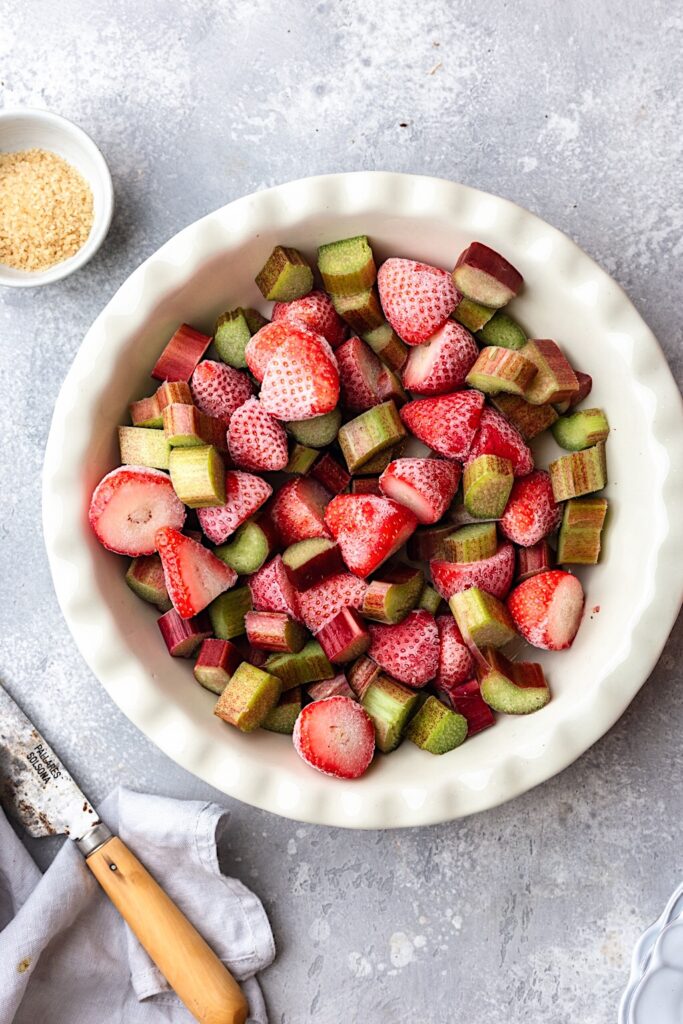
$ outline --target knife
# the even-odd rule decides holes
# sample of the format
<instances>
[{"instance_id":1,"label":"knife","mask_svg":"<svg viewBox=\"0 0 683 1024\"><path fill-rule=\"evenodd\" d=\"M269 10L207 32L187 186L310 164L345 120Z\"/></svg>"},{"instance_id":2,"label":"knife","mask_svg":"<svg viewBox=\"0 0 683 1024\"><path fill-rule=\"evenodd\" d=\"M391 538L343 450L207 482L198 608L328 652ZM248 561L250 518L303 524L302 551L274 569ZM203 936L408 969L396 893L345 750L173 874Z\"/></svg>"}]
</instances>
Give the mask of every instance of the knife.
<instances>
[{"instance_id":1,"label":"knife","mask_svg":"<svg viewBox=\"0 0 683 1024\"><path fill-rule=\"evenodd\" d=\"M247 1003L237 983L198 932L122 841L104 824L50 746L0 684L0 800L33 837L64 834L74 841L98 882L188 1010L202 1024L244 1024L248 1011Z\"/></svg>"}]
</instances>

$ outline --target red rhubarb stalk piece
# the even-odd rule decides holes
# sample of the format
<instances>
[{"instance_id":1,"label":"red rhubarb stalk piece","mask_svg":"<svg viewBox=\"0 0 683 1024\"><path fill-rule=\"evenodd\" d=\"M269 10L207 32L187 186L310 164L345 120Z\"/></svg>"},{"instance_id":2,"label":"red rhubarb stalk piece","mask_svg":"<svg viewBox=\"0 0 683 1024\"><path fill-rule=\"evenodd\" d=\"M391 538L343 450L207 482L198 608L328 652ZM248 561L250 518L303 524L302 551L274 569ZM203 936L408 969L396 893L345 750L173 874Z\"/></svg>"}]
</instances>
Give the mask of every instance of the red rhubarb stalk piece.
<instances>
[{"instance_id":1,"label":"red rhubarb stalk piece","mask_svg":"<svg viewBox=\"0 0 683 1024\"><path fill-rule=\"evenodd\" d=\"M162 381L189 381L197 365L205 353L211 342L211 337L198 331L187 324L182 324L175 333L162 352L152 371L152 377Z\"/></svg>"},{"instance_id":2,"label":"red rhubarb stalk piece","mask_svg":"<svg viewBox=\"0 0 683 1024\"><path fill-rule=\"evenodd\" d=\"M537 574L551 570L555 567L555 555L547 540L540 540L534 545L527 547L519 547L517 553L517 569L516 582L521 583Z\"/></svg>"},{"instance_id":3,"label":"red rhubarb stalk piece","mask_svg":"<svg viewBox=\"0 0 683 1024\"><path fill-rule=\"evenodd\" d=\"M245 616L246 635L251 646L260 649L271 651L289 653L298 653L303 647L308 637L303 627L284 612L262 611L248 611Z\"/></svg>"},{"instance_id":4,"label":"red rhubarb stalk piece","mask_svg":"<svg viewBox=\"0 0 683 1024\"><path fill-rule=\"evenodd\" d=\"M472 679L455 687L448 693L454 710L461 714L468 720L468 737L473 735L495 724L495 717L491 709L484 701L481 695L480 685L477 679Z\"/></svg>"},{"instance_id":5,"label":"red rhubarb stalk piece","mask_svg":"<svg viewBox=\"0 0 683 1024\"><path fill-rule=\"evenodd\" d=\"M239 649L228 640L210 638L203 641L194 667L194 675L198 682L205 688L216 694L221 694L233 674L244 659Z\"/></svg>"},{"instance_id":6,"label":"red rhubarb stalk piece","mask_svg":"<svg viewBox=\"0 0 683 1024\"><path fill-rule=\"evenodd\" d=\"M344 572L345 566L337 542L327 538L312 538L292 544L283 554L283 563L291 581L297 591L303 592L328 577Z\"/></svg>"},{"instance_id":7,"label":"red rhubarb stalk piece","mask_svg":"<svg viewBox=\"0 0 683 1024\"><path fill-rule=\"evenodd\" d=\"M315 463L309 472L309 476L316 480L332 495L339 494L346 490L351 480L351 476L346 471L329 452L325 452Z\"/></svg>"},{"instance_id":8,"label":"red rhubarb stalk piece","mask_svg":"<svg viewBox=\"0 0 683 1024\"><path fill-rule=\"evenodd\" d=\"M316 637L326 655L331 662L342 663L352 661L365 653L370 643L370 636L363 620L355 609L346 607L342 609L317 632Z\"/></svg>"},{"instance_id":9,"label":"red rhubarb stalk piece","mask_svg":"<svg viewBox=\"0 0 683 1024\"><path fill-rule=\"evenodd\" d=\"M349 685L346 675L342 672L331 679L308 685L307 690L309 697L313 700L320 700L335 696L341 696L356 700L356 695Z\"/></svg>"},{"instance_id":10,"label":"red rhubarb stalk piece","mask_svg":"<svg viewBox=\"0 0 683 1024\"><path fill-rule=\"evenodd\" d=\"M182 619L173 607L157 620L162 636L171 656L187 658L191 657L202 642L211 636L213 631L207 615L203 613L192 618Z\"/></svg>"},{"instance_id":11,"label":"red rhubarb stalk piece","mask_svg":"<svg viewBox=\"0 0 683 1024\"><path fill-rule=\"evenodd\" d=\"M456 288L465 296L472 301L490 308L501 308L518 293L523 283L522 276L511 263L498 253L483 243L474 241L459 256L452 274Z\"/></svg>"}]
</instances>

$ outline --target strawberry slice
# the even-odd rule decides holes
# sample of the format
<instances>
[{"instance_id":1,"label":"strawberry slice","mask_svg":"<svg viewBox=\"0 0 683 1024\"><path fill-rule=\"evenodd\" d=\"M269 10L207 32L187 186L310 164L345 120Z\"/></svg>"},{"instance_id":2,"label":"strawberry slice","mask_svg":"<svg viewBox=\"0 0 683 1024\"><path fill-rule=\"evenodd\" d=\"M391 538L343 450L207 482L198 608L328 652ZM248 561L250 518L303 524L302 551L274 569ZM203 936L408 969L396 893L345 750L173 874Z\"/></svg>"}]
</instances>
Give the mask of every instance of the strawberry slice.
<instances>
[{"instance_id":1,"label":"strawberry slice","mask_svg":"<svg viewBox=\"0 0 683 1024\"><path fill-rule=\"evenodd\" d=\"M512 541L524 548L531 547L554 531L559 525L562 515L562 506L555 501L549 473L541 470L537 470L515 481L504 513L499 523L502 533Z\"/></svg>"},{"instance_id":2,"label":"strawberry slice","mask_svg":"<svg viewBox=\"0 0 683 1024\"><path fill-rule=\"evenodd\" d=\"M468 455L483 415L484 395L473 389L436 397L419 399L408 403L400 411L401 418L410 432L431 449L448 458L462 460Z\"/></svg>"},{"instance_id":3,"label":"strawberry slice","mask_svg":"<svg viewBox=\"0 0 683 1024\"><path fill-rule=\"evenodd\" d=\"M251 398L233 413L227 435L229 453L235 464L245 469L254 470L276 471L284 469L288 461L287 437L283 427L266 410L258 399Z\"/></svg>"},{"instance_id":4,"label":"strawberry slice","mask_svg":"<svg viewBox=\"0 0 683 1024\"><path fill-rule=\"evenodd\" d=\"M299 592L297 596L301 619L310 631L315 633L345 607L361 610L368 585L362 580L350 573L341 573L322 580L305 591Z\"/></svg>"},{"instance_id":5,"label":"strawberry slice","mask_svg":"<svg viewBox=\"0 0 683 1024\"><path fill-rule=\"evenodd\" d=\"M284 322L289 330L289 336L277 349L268 362L262 382L260 399L265 409L278 419L286 421L310 419L330 412L337 406L340 391L338 370L335 357L325 339L297 325Z\"/></svg>"},{"instance_id":6,"label":"strawberry slice","mask_svg":"<svg viewBox=\"0 0 683 1024\"><path fill-rule=\"evenodd\" d=\"M467 329L458 323L449 320L423 345L415 347L411 350L402 372L403 384L409 390L420 395L438 395L452 392L464 386L466 377L478 357L479 349L473 337Z\"/></svg>"},{"instance_id":7,"label":"strawberry slice","mask_svg":"<svg viewBox=\"0 0 683 1024\"><path fill-rule=\"evenodd\" d=\"M253 387L248 375L225 364L210 360L203 360L195 369L190 382L191 390L195 405L203 412L210 416L222 419L228 424L234 412L253 395Z\"/></svg>"},{"instance_id":8,"label":"strawberry slice","mask_svg":"<svg viewBox=\"0 0 683 1024\"><path fill-rule=\"evenodd\" d=\"M456 463L438 459L420 458L403 458L391 462L380 478L380 486L382 493L412 510L421 524L433 524L441 518L452 502L460 480L461 472L460 466Z\"/></svg>"},{"instance_id":9,"label":"strawberry slice","mask_svg":"<svg viewBox=\"0 0 683 1024\"><path fill-rule=\"evenodd\" d=\"M541 649L560 650L568 648L572 643L580 625L584 604L584 592L578 579L566 571L552 570L534 576L517 586L508 597L507 605L517 630L528 643Z\"/></svg>"},{"instance_id":10,"label":"strawberry slice","mask_svg":"<svg viewBox=\"0 0 683 1024\"><path fill-rule=\"evenodd\" d=\"M499 599L503 599L509 591L513 581L515 569L515 551L512 544L507 543L501 545L495 554L479 561L466 563L454 563L446 561L434 560L429 563L434 587L445 600L449 600L453 594L471 587L476 587L487 592Z\"/></svg>"},{"instance_id":11,"label":"strawberry slice","mask_svg":"<svg viewBox=\"0 0 683 1024\"><path fill-rule=\"evenodd\" d=\"M534 467L533 454L518 431L497 411L488 407L483 410L478 430L471 446L465 465L484 454L490 454L512 461L514 476L520 477L530 473Z\"/></svg>"},{"instance_id":12,"label":"strawberry slice","mask_svg":"<svg viewBox=\"0 0 683 1024\"><path fill-rule=\"evenodd\" d=\"M112 552L133 557L152 554L156 549L155 537L157 530L164 526L182 530L186 515L186 508L176 495L168 475L156 469L133 466L120 466L104 476L93 492L88 513L90 525L101 544Z\"/></svg>"},{"instance_id":13,"label":"strawberry slice","mask_svg":"<svg viewBox=\"0 0 683 1024\"><path fill-rule=\"evenodd\" d=\"M225 473L226 501L223 506L201 508L197 509L197 515L204 534L215 544L222 544L259 508L265 503L272 493L272 487L267 481L252 474L239 471L229 471Z\"/></svg>"},{"instance_id":14,"label":"strawberry slice","mask_svg":"<svg viewBox=\"0 0 683 1024\"><path fill-rule=\"evenodd\" d=\"M435 683L448 692L454 687L472 678L474 674L474 664L469 649L465 643L459 628L452 615L437 615L436 620L440 643L440 650L438 670Z\"/></svg>"},{"instance_id":15,"label":"strawberry slice","mask_svg":"<svg viewBox=\"0 0 683 1024\"><path fill-rule=\"evenodd\" d=\"M297 323L324 337L334 350L341 345L346 336L346 326L336 311L330 298L324 291L314 290L304 297L288 302L276 302L273 307L272 314L273 322L285 321Z\"/></svg>"},{"instance_id":16,"label":"strawberry slice","mask_svg":"<svg viewBox=\"0 0 683 1024\"><path fill-rule=\"evenodd\" d=\"M290 321L281 321L277 323L267 323L252 336L247 344L245 351L245 359L248 367L254 378L260 383L262 382L268 363L279 347L290 335Z\"/></svg>"},{"instance_id":17,"label":"strawberry slice","mask_svg":"<svg viewBox=\"0 0 683 1024\"><path fill-rule=\"evenodd\" d=\"M354 699L344 696L331 696L311 703L304 707L296 721L293 734L294 747L301 758L310 766L327 775L342 779L354 779L363 775L373 759L375 746L375 730L372 721L364 709Z\"/></svg>"},{"instance_id":18,"label":"strawberry slice","mask_svg":"<svg viewBox=\"0 0 683 1024\"><path fill-rule=\"evenodd\" d=\"M282 544L286 547L299 541L317 537L329 537L330 533L325 523L325 510L331 499L330 493L314 479L302 478L295 478L284 485L275 497L271 510L271 516L280 537Z\"/></svg>"},{"instance_id":19,"label":"strawberry slice","mask_svg":"<svg viewBox=\"0 0 683 1024\"><path fill-rule=\"evenodd\" d=\"M439 666L440 641L437 625L433 615L425 610L412 611L400 624L390 625L368 623L371 639L368 654L380 667L396 680L414 687L421 687L436 676Z\"/></svg>"},{"instance_id":20,"label":"strawberry slice","mask_svg":"<svg viewBox=\"0 0 683 1024\"><path fill-rule=\"evenodd\" d=\"M397 334L409 345L418 345L424 342L444 324L458 304L459 296L450 274L443 270L426 264L407 259L391 258L384 263L378 272L377 281L381 302L385 316Z\"/></svg>"},{"instance_id":21,"label":"strawberry slice","mask_svg":"<svg viewBox=\"0 0 683 1024\"><path fill-rule=\"evenodd\" d=\"M393 500L368 494L343 494L334 498L327 507L325 521L333 536L338 542L345 563L352 572L361 577L366 577L401 547L416 528L417 520L413 512Z\"/></svg>"},{"instance_id":22,"label":"strawberry slice","mask_svg":"<svg viewBox=\"0 0 683 1024\"><path fill-rule=\"evenodd\" d=\"M200 543L172 528L163 527L156 532L156 543L162 563L167 590L174 607L180 617L186 619L193 617L209 605L218 595L232 587L237 579L237 574Z\"/></svg>"},{"instance_id":23,"label":"strawberry slice","mask_svg":"<svg viewBox=\"0 0 683 1024\"><path fill-rule=\"evenodd\" d=\"M355 413L366 411L384 400L380 395L380 379L384 366L369 346L358 337L351 337L337 349L336 354L339 370L342 404L347 411Z\"/></svg>"},{"instance_id":24,"label":"strawberry slice","mask_svg":"<svg viewBox=\"0 0 683 1024\"><path fill-rule=\"evenodd\" d=\"M248 578L248 585L251 593L253 609L259 611L285 612L297 620L301 618L297 594L279 554Z\"/></svg>"}]
</instances>

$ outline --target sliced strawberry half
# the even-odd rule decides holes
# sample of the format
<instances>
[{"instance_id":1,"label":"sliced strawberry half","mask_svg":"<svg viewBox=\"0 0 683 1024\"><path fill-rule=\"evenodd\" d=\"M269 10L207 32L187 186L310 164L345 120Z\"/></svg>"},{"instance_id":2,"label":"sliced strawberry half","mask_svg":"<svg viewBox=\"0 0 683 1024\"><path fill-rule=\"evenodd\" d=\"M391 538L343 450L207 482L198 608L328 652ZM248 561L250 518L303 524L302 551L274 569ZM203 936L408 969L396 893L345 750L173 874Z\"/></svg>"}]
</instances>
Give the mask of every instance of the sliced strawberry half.
<instances>
[{"instance_id":1,"label":"sliced strawberry half","mask_svg":"<svg viewBox=\"0 0 683 1024\"><path fill-rule=\"evenodd\" d=\"M121 466L104 476L93 492L88 513L90 524L99 541L112 552L133 557L152 554L156 549L156 532L163 526L181 529L185 521L186 508L176 495L168 475L158 470L133 466Z\"/></svg>"},{"instance_id":2,"label":"sliced strawberry half","mask_svg":"<svg viewBox=\"0 0 683 1024\"><path fill-rule=\"evenodd\" d=\"M584 592L578 579L566 571L552 570L535 576L518 585L508 597L507 605L517 630L528 643L541 649L560 650L568 648L572 643L580 625L584 604Z\"/></svg>"},{"instance_id":3,"label":"sliced strawberry half","mask_svg":"<svg viewBox=\"0 0 683 1024\"><path fill-rule=\"evenodd\" d=\"M460 480L461 470L459 464L439 459L419 458L405 458L392 461L380 477L380 487L383 494L412 510L421 524L433 524L440 519L452 502Z\"/></svg>"},{"instance_id":4,"label":"sliced strawberry half","mask_svg":"<svg viewBox=\"0 0 683 1024\"><path fill-rule=\"evenodd\" d=\"M351 573L341 573L325 579L297 595L301 618L308 629L315 633L345 607L361 610L368 584Z\"/></svg>"},{"instance_id":5,"label":"sliced strawberry half","mask_svg":"<svg viewBox=\"0 0 683 1024\"><path fill-rule=\"evenodd\" d=\"M335 356L323 337L291 323L289 337L281 344L268 363L263 379L260 396L264 408L276 418L286 421L299 421L313 418L331 412L337 405L340 393L339 374Z\"/></svg>"},{"instance_id":6,"label":"sliced strawberry half","mask_svg":"<svg viewBox=\"0 0 683 1024\"><path fill-rule=\"evenodd\" d=\"M515 481L504 513L499 523L502 533L512 541L522 547L531 547L554 531L559 525L562 515L562 506L555 501L549 473L541 470L537 470Z\"/></svg>"},{"instance_id":7,"label":"sliced strawberry half","mask_svg":"<svg viewBox=\"0 0 683 1024\"><path fill-rule=\"evenodd\" d=\"M436 679L436 685L448 691L454 687L472 678L474 674L474 664L469 649L465 643L459 628L451 614L436 616L436 623L439 635L440 645L439 663Z\"/></svg>"},{"instance_id":8,"label":"sliced strawberry half","mask_svg":"<svg viewBox=\"0 0 683 1024\"><path fill-rule=\"evenodd\" d=\"M534 467L533 454L518 431L496 410L486 407L482 412L479 428L474 438L465 465L481 455L489 454L512 461L514 476L520 477L530 473Z\"/></svg>"},{"instance_id":9,"label":"sliced strawberry half","mask_svg":"<svg viewBox=\"0 0 683 1024\"><path fill-rule=\"evenodd\" d=\"M385 316L398 335L409 345L418 345L424 342L444 324L458 304L459 296L450 274L442 269L408 259L392 258L384 263L378 272L377 281L381 302Z\"/></svg>"},{"instance_id":10,"label":"sliced strawberry half","mask_svg":"<svg viewBox=\"0 0 683 1024\"><path fill-rule=\"evenodd\" d=\"M210 416L222 419L228 424L234 412L253 395L253 387L248 375L225 364L210 360L203 360L195 369L190 382L191 390L194 402L199 409Z\"/></svg>"},{"instance_id":11,"label":"sliced strawberry half","mask_svg":"<svg viewBox=\"0 0 683 1024\"><path fill-rule=\"evenodd\" d=\"M366 771L372 760L375 748L375 729L370 717L357 701L345 696L332 696L320 700L316 700L304 707L294 725L293 740L295 750L306 763L324 774L343 779L356 779Z\"/></svg>"},{"instance_id":12,"label":"sliced strawberry half","mask_svg":"<svg viewBox=\"0 0 683 1024\"><path fill-rule=\"evenodd\" d=\"M448 320L425 344L412 348L402 372L403 384L409 390L420 395L438 395L452 392L464 386L466 377L476 360L479 353L478 347L473 337L467 329L458 323Z\"/></svg>"},{"instance_id":13,"label":"sliced strawberry half","mask_svg":"<svg viewBox=\"0 0 683 1024\"><path fill-rule=\"evenodd\" d=\"M393 500L369 494L348 494L335 497L326 508L325 521L333 536L338 542L344 560L350 571L363 578L369 575L404 544L417 526L417 519L413 512Z\"/></svg>"},{"instance_id":14,"label":"sliced strawberry half","mask_svg":"<svg viewBox=\"0 0 683 1024\"><path fill-rule=\"evenodd\" d=\"M167 590L174 607L180 617L186 619L193 617L205 608L221 593L233 586L238 575L200 543L172 528L164 527L156 532L156 544L162 563Z\"/></svg>"},{"instance_id":15,"label":"sliced strawberry half","mask_svg":"<svg viewBox=\"0 0 683 1024\"><path fill-rule=\"evenodd\" d=\"M434 678L438 671L440 646L439 633L434 616L426 610L412 611L400 624L390 625L368 623L371 639L368 654L380 667L395 679L413 687L421 687Z\"/></svg>"},{"instance_id":16,"label":"sliced strawberry half","mask_svg":"<svg viewBox=\"0 0 683 1024\"><path fill-rule=\"evenodd\" d=\"M301 616L297 594L279 554L277 555L249 577L247 582L251 593L253 609L259 611L285 612L300 621Z\"/></svg>"},{"instance_id":17,"label":"sliced strawberry half","mask_svg":"<svg viewBox=\"0 0 683 1024\"><path fill-rule=\"evenodd\" d=\"M482 418L484 405L484 395L473 389L436 397L419 399L406 404L400 411L401 418L410 432L431 449L448 458L462 460L468 455Z\"/></svg>"},{"instance_id":18,"label":"sliced strawberry half","mask_svg":"<svg viewBox=\"0 0 683 1024\"><path fill-rule=\"evenodd\" d=\"M266 502L272 493L272 488L267 481L252 474L240 471L229 471L225 473L226 493L226 501L223 506L202 508L197 509L197 515L204 534L215 544L222 544L252 515Z\"/></svg>"},{"instance_id":19,"label":"sliced strawberry half","mask_svg":"<svg viewBox=\"0 0 683 1024\"><path fill-rule=\"evenodd\" d=\"M385 400L379 394L383 364L369 346L358 337L351 337L337 349L336 354L339 370L342 404L347 411L355 413L365 411Z\"/></svg>"},{"instance_id":20,"label":"sliced strawberry half","mask_svg":"<svg viewBox=\"0 0 683 1024\"><path fill-rule=\"evenodd\" d=\"M331 499L331 495L318 481L307 478L295 478L284 485L276 496L271 508L271 516L280 537L282 544L286 547L299 541L317 537L330 537L330 532L325 523L325 510Z\"/></svg>"},{"instance_id":21,"label":"sliced strawberry half","mask_svg":"<svg viewBox=\"0 0 683 1024\"><path fill-rule=\"evenodd\" d=\"M489 593L495 597L502 599L506 596L512 585L515 569L515 551L512 544L507 543L501 545L494 555L476 562L462 563L434 560L430 562L430 569L435 589L445 600L449 600L453 594L471 587L476 587Z\"/></svg>"},{"instance_id":22,"label":"sliced strawberry half","mask_svg":"<svg viewBox=\"0 0 683 1024\"><path fill-rule=\"evenodd\" d=\"M295 322L323 336L334 350L341 345L346 336L346 326L336 311L330 298L324 291L314 290L304 297L288 302L276 302L273 307L272 314L273 322L283 321Z\"/></svg>"},{"instance_id":23,"label":"sliced strawberry half","mask_svg":"<svg viewBox=\"0 0 683 1024\"><path fill-rule=\"evenodd\" d=\"M288 461L287 436L282 425L273 418L257 398L251 398L233 413L227 435L229 453L235 464L245 469L252 470L276 471L284 469Z\"/></svg>"}]
</instances>

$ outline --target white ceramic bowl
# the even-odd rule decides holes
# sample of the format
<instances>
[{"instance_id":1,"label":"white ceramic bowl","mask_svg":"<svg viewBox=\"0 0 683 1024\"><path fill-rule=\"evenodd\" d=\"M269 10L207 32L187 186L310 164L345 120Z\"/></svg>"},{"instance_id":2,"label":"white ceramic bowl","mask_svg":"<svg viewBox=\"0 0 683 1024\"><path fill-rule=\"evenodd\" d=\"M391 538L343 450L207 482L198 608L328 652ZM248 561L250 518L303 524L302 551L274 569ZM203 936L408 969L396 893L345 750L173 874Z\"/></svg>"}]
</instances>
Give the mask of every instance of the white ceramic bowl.
<instances>
[{"instance_id":1,"label":"white ceramic bowl","mask_svg":"<svg viewBox=\"0 0 683 1024\"><path fill-rule=\"evenodd\" d=\"M108 167L99 149L83 129L61 116L38 108L0 111L0 152L11 152L38 148L54 152L74 166L88 182L93 193L94 207L93 225L85 243L73 256L43 271L24 271L0 263L0 286L31 287L52 283L66 277L86 264L100 247L109 229L113 213L114 199L113 187Z\"/></svg>"},{"instance_id":2,"label":"white ceramic bowl","mask_svg":"<svg viewBox=\"0 0 683 1024\"><path fill-rule=\"evenodd\" d=\"M455 818L496 805L544 781L576 759L616 721L650 673L670 631L681 601L683 466L683 418L680 397L657 342L618 285L563 234L510 202L449 181L391 173L356 173L301 180L242 198L182 230L130 276L89 330L58 398L47 448L44 475L44 532L58 600L84 658L125 714L172 759L224 792L261 808L308 822L367 828L421 825ZM125 421L128 401L153 390L149 373L162 347L181 320L210 331L219 312L239 304L264 307L253 278L276 242L298 247L313 256L318 243L367 232L380 259L398 254L450 267L464 245L477 238L501 250L523 272L527 287L513 305L515 315L538 337L556 337L577 367L594 375L593 403L607 408L612 428L608 449L611 516L602 564L579 573L588 594L585 618L573 648L558 655L534 652L547 668L554 698L544 710L524 718L507 717L446 756L434 757L407 743L389 757L380 756L362 780L341 783L311 770L294 754L289 739L265 732L244 736L212 716L213 698L194 683L190 664L168 658L152 612L127 589L123 577L126 562L101 548L87 527L86 512L91 491L103 474L117 464L116 424ZM545 465L554 445L551 438L540 458Z\"/></svg>"}]
</instances>

